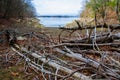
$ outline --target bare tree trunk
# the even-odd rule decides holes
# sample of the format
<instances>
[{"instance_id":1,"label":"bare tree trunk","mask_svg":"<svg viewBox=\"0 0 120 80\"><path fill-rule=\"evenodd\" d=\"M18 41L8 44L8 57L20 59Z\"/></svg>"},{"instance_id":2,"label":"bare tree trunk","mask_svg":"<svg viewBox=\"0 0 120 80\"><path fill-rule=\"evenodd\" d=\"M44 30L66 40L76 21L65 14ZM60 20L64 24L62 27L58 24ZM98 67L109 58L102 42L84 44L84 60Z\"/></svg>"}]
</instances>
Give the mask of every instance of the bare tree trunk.
<instances>
[{"instance_id":1,"label":"bare tree trunk","mask_svg":"<svg viewBox=\"0 0 120 80\"><path fill-rule=\"evenodd\" d=\"M116 5L116 13L119 21L120 23L120 16L119 12L120 6L120 0L117 0Z\"/></svg>"}]
</instances>

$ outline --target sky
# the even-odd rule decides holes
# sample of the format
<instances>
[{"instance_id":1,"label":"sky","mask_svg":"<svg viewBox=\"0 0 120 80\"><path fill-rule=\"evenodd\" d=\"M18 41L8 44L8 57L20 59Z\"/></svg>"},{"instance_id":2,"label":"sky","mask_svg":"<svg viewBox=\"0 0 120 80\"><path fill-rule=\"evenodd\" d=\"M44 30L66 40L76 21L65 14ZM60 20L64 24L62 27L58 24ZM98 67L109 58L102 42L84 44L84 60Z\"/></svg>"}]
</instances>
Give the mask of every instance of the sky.
<instances>
[{"instance_id":1,"label":"sky","mask_svg":"<svg viewBox=\"0 0 120 80\"><path fill-rule=\"evenodd\" d=\"M36 9L38 15L79 15L84 6L86 0L33 0L33 3Z\"/></svg>"}]
</instances>

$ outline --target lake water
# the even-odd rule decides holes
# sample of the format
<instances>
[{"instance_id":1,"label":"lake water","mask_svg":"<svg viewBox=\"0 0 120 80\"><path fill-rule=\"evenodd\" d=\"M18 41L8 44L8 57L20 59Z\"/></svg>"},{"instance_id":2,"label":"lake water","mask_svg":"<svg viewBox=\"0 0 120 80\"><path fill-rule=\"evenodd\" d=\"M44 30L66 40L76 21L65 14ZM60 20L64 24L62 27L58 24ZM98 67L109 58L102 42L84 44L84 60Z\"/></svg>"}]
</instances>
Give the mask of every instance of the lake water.
<instances>
[{"instance_id":1,"label":"lake water","mask_svg":"<svg viewBox=\"0 0 120 80\"><path fill-rule=\"evenodd\" d=\"M39 18L40 20L40 24L41 22L44 26L49 27L54 27L65 26L65 24L69 23L76 19L79 19L79 17L41 17Z\"/></svg>"}]
</instances>

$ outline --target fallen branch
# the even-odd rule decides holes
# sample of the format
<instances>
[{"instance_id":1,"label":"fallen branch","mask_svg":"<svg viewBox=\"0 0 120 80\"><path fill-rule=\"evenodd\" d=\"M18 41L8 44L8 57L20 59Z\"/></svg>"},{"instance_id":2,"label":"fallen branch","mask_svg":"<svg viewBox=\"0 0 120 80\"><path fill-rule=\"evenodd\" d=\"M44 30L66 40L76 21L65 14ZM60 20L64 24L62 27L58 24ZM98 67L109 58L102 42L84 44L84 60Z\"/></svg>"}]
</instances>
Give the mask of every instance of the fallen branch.
<instances>
[{"instance_id":1,"label":"fallen branch","mask_svg":"<svg viewBox=\"0 0 120 80\"><path fill-rule=\"evenodd\" d=\"M108 25L104 24L104 25L90 26L86 27L79 27L81 26L72 28L59 27L59 29L68 30L79 30L90 29L94 29L95 27L98 28L108 28ZM120 24L116 24L114 25L109 25L109 28L112 30L116 29L120 29Z\"/></svg>"},{"instance_id":2,"label":"fallen branch","mask_svg":"<svg viewBox=\"0 0 120 80\"><path fill-rule=\"evenodd\" d=\"M120 74L118 74L112 70L110 69L112 68L110 68L105 65L100 63L101 62L94 61L94 60L87 57L84 57L80 54L74 53L69 49L66 47L67 52L64 51L59 49L60 48L53 49L56 51L69 57L71 57L79 60L86 63L87 64L97 69L99 69L100 66L104 67L100 70L106 71L105 72L106 74L111 76L111 74L114 78L119 79L120 78L119 75Z\"/></svg>"},{"instance_id":3,"label":"fallen branch","mask_svg":"<svg viewBox=\"0 0 120 80\"><path fill-rule=\"evenodd\" d=\"M100 64L98 62L94 61L93 60L88 58L89 59L84 58L81 54L73 53L68 53L58 48L55 48L54 51L56 51L69 57L71 57L79 60L83 62L87 63L92 66L96 68L98 68Z\"/></svg>"},{"instance_id":4,"label":"fallen branch","mask_svg":"<svg viewBox=\"0 0 120 80\"><path fill-rule=\"evenodd\" d=\"M46 48L54 48L64 46L83 46L92 47L93 45L94 44L90 44L80 43L63 43L56 45L46 46ZM120 46L120 43L104 43L102 44L97 44L97 46Z\"/></svg>"},{"instance_id":5,"label":"fallen branch","mask_svg":"<svg viewBox=\"0 0 120 80\"><path fill-rule=\"evenodd\" d=\"M33 56L33 57L38 59L44 63L48 62L47 63L47 64L57 69L58 67L59 69L59 70L63 71L70 74L70 73L74 72L74 71L65 67L59 65L53 62L49 61L50 59L47 58L46 60L46 58L42 56L37 54L38 53L32 53L28 51L24 50L22 51L25 52L30 55ZM73 76L78 78L82 80L90 80L90 78L89 77L77 72L73 74ZM25 55L23 55L23 54L18 51L14 48L12 46L12 50L13 50L18 54L23 57ZM25 58L27 59L27 57L24 57Z\"/></svg>"}]
</instances>

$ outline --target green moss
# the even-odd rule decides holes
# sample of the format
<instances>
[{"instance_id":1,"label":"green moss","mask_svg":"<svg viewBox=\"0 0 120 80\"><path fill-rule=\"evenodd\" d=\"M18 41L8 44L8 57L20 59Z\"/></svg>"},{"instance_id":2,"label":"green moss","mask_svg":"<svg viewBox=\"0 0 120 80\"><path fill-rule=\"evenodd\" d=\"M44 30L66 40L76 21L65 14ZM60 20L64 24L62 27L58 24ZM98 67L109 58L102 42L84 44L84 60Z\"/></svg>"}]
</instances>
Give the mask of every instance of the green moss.
<instances>
[{"instance_id":1,"label":"green moss","mask_svg":"<svg viewBox=\"0 0 120 80\"><path fill-rule=\"evenodd\" d=\"M35 76L33 74L29 76L26 77L26 75L24 71L24 67L23 64L20 64L20 65L8 67L9 68L4 68L0 69L0 80L30 80Z\"/></svg>"}]
</instances>

